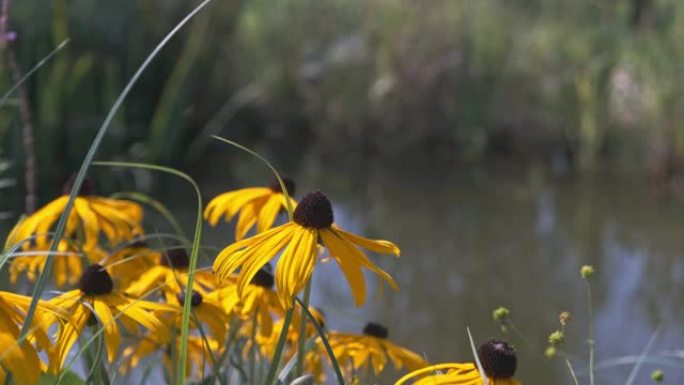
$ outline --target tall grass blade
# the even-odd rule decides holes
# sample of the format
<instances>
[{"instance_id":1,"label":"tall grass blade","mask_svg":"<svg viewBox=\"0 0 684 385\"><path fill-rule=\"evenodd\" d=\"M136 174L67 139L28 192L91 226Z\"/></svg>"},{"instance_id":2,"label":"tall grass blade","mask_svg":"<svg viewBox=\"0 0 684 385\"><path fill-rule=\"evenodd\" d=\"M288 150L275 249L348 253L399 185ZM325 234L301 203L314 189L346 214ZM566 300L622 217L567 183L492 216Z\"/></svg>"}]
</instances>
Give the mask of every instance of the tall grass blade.
<instances>
[{"instance_id":1,"label":"tall grass blade","mask_svg":"<svg viewBox=\"0 0 684 385\"><path fill-rule=\"evenodd\" d=\"M248 148L230 140L220 137L221 136L212 135L213 138L231 145L244 151L254 156L260 160L273 172L279 183L282 191L286 198L287 210L290 221L293 217L293 209L291 206L290 197L285 185L280 175L273 165L266 159L256 152Z\"/></svg>"},{"instance_id":2,"label":"tall grass blade","mask_svg":"<svg viewBox=\"0 0 684 385\"><path fill-rule=\"evenodd\" d=\"M186 363L192 296L192 291L198 258L202 230L203 216L203 205L200 191L198 186L192 178L183 172L170 168L161 166L142 163L110 162L94 162L95 165L104 166L135 168L145 169L163 172L180 177L190 183L195 191L197 198L197 214L188 270L188 277L185 289L181 331L181 341L179 349L179 355L176 370L176 383L179 385L185 384ZM206 0L204 4L212 0Z\"/></svg>"},{"instance_id":3,"label":"tall grass blade","mask_svg":"<svg viewBox=\"0 0 684 385\"><path fill-rule=\"evenodd\" d=\"M294 313L294 306L293 308L288 309L284 318L279 338L274 354L268 373L265 385L272 385L274 381L280 362L282 355L283 350L286 342L290 324Z\"/></svg>"},{"instance_id":4,"label":"tall grass blade","mask_svg":"<svg viewBox=\"0 0 684 385\"><path fill-rule=\"evenodd\" d=\"M649 353L660 332L660 327L658 327L653 333L652 335L639 356L626 382L626 385L632 385L636 379L638 373L643 363L645 358Z\"/></svg>"},{"instance_id":5,"label":"tall grass blade","mask_svg":"<svg viewBox=\"0 0 684 385\"><path fill-rule=\"evenodd\" d=\"M116 100L98 131L82 163L72 188L68 201L55 229L55 235L51 244L50 251L55 252L63 235L67 221L73 207L75 199L82 185L89 167L114 117L133 87L152 61L177 32L197 13L212 0L205 0L196 7L169 32L147 57L126 85ZM38 302L54 264L54 255L48 255L44 268L37 281L32 294L32 301L27 312L25 321L21 328L19 338L25 338L37 308ZM181 365L185 368L185 360Z\"/></svg>"},{"instance_id":6,"label":"tall grass blade","mask_svg":"<svg viewBox=\"0 0 684 385\"><path fill-rule=\"evenodd\" d=\"M466 327L469 340L472 351L473 352L474 360L478 369L480 373L480 375L484 385L489 385L489 380L483 368L478 355L476 346L475 344L471 333L469 327Z\"/></svg>"},{"instance_id":7,"label":"tall grass blade","mask_svg":"<svg viewBox=\"0 0 684 385\"><path fill-rule=\"evenodd\" d=\"M316 320L315 318L303 301L296 297L295 299L305 311L306 314L312 324L315 328L324 346L329 357L335 373L339 385L344 385L345 383L340 367L333 352L328 340L323 329ZM299 322L305 322L303 319Z\"/></svg>"},{"instance_id":8,"label":"tall grass blade","mask_svg":"<svg viewBox=\"0 0 684 385\"><path fill-rule=\"evenodd\" d=\"M9 97L15 91L29 78L38 70L48 62L60 51L68 45L69 39L67 38L61 42L58 46L49 53L42 59L13 85L13 86L0 97L0 107L4 106L4 105Z\"/></svg>"}]
</instances>

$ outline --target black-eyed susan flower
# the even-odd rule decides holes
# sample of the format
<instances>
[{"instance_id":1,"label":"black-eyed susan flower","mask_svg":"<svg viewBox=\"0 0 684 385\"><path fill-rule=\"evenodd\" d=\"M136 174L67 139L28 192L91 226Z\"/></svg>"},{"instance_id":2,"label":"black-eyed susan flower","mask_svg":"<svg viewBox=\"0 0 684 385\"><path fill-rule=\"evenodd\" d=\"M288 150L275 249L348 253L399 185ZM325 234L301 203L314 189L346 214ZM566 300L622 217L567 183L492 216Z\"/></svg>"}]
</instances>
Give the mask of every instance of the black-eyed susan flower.
<instances>
[{"instance_id":1,"label":"black-eyed susan flower","mask_svg":"<svg viewBox=\"0 0 684 385\"><path fill-rule=\"evenodd\" d=\"M349 366L348 371L366 370L370 365L375 375L380 374L386 366L388 361L398 370L405 368L409 370L416 370L424 367L429 364L418 354L389 341L387 328L377 323L369 323L364 327L362 335L334 332L330 332L328 338L335 357L341 364Z\"/></svg>"},{"instance_id":2,"label":"black-eyed susan flower","mask_svg":"<svg viewBox=\"0 0 684 385\"><path fill-rule=\"evenodd\" d=\"M191 326L195 328L204 327L201 325L197 325L196 322L206 325L214 339L220 341L225 341L226 337L227 327L229 321L228 316L222 308L218 301L214 298L210 296L204 296L196 291L192 291L191 308L193 315L191 318ZM185 299L184 293L178 294L177 302L179 306L183 306ZM177 313L176 325L180 327L181 319L181 314Z\"/></svg>"},{"instance_id":3,"label":"black-eyed susan flower","mask_svg":"<svg viewBox=\"0 0 684 385\"><path fill-rule=\"evenodd\" d=\"M84 183L79 194L76 198L68 219L64 235L65 239L76 239L82 235L83 250L92 250L97 246L100 234L104 234L109 241L114 244L130 239L134 236L142 233L142 225L143 211L141 206L134 202L97 196L92 194L92 188L89 183ZM61 216L67 204L74 178L65 186L64 194L17 224L10 234L7 245L11 246L30 238L36 237L32 243L40 248L48 247L48 234ZM29 248L31 243L25 242L24 247Z\"/></svg>"},{"instance_id":4,"label":"black-eyed susan flower","mask_svg":"<svg viewBox=\"0 0 684 385\"><path fill-rule=\"evenodd\" d=\"M478 367L473 363L447 363L430 366L410 373L400 379L394 385L402 385L411 383L415 385L432 385L436 384L447 385L484 385ZM517 367L517 358L515 350L504 341L490 340L478 349L478 356L490 385L520 385L520 382L513 378ZM434 373L437 371L446 371L446 373Z\"/></svg>"},{"instance_id":5,"label":"black-eyed susan flower","mask_svg":"<svg viewBox=\"0 0 684 385\"><path fill-rule=\"evenodd\" d=\"M220 252L215 261L213 267L220 280L228 277L241 266L238 278L238 293L242 297L246 288L260 268L276 256L279 252L283 251L276 267L276 285L283 307L292 308L293 296L303 289L311 277L317 259L317 243L321 240L339 266L347 279L357 306L363 305L366 297L366 288L362 268L369 269L388 282L393 289L397 289L397 285L389 275L371 262L357 246L379 253L400 254L399 248L391 242L382 240L371 240L342 230L333 223L332 205L326 196L318 191L307 195L301 200L294 212L293 221L230 245Z\"/></svg>"},{"instance_id":6,"label":"black-eyed susan flower","mask_svg":"<svg viewBox=\"0 0 684 385\"><path fill-rule=\"evenodd\" d=\"M47 327L47 322L55 317L66 316L62 312L42 301L38 303L37 312L30 329L29 338L20 343L19 339L20 327L25 319L25 314L30 304L32 298L7 292L0 292L0 347L0 383L5 383L6 371L10 372L18 385L33 385L37 383L40 375L41 362L36 350L50 349L51 345L45 331ZM32 345L31 341L35 341L36 347Z\"/></svg>"},{"instance_id":7,"label":"black-eyed susan flower","mask_svg":"<svg viewBox=\"0 0 684 385\"><path fill-rule=\"evenodd\" d=\"M59 242L57 252L54 256L53 274L55 285L58 288L77 283L82 271L82 252L65 240ZM38 276L42 273L47 257L49 246L45 245L42 249L34 245L30 245L23 249L21 253L13 257L9 270L11 283L16 283L22 274L26 274L27 279L31 282L35 282Z\"/></svg>"},{"instance_id":8,"label":"black-eyed susan flower","mask_svg":"<svg viewBox=\"0 0 684 385\"><path fill-rule=\"evenodd\" d=\"M242 299L238 294L236 284L227 285L209 294L213 298L217 299L221 304L223 309L229 314L234 314L245 320L256 318L259 331L262 336L270 336L273 329L273 316L283 316L284 311L277 294L273 289L274 285L274 278L269 264L267 264L255 274L250 283L245 289Z\"/></svg>"},{"instance_id":9,"label":"black-eyed susan flower","mask_svg":"<svg viewBox=\"0 0 684 385\"><path fill-rule=\"evenodd\" d=\"M210 201L205 210L204 216L211 226L215 226L223 215L228 223L239 212L238 221L236 225L235 240L243 239L249 231L256 224L257 233L262 232L271 228L280 212L287 210L288 205L287 198L283 192L279 182L276 178L268 187L258 187L246 188L221 194ZM281 178L290 198L290 208L296 207L296 201L292 198L295 188L294 182L288 178Z\"/></svg>"},{"instance_id":10,"label":"black-eyed susan flower","mask_svg":"<svg viewBox=\"0 0 684 385\"><path fill-rule=\"evenodd\" d=\"M174 306L156 303L133 298L123 293L114 290L113 280L103 266L95 264L87 267L79 281L79 289L73 290L52 299L47 302L65 311L69 314L68 322L61 323L55 346L49 353L50 359L50 371L57 374L63 366L69 351L85 327L89 319L94 315L102 325L108 359L111 363L115 359L120 343L118 320L129 332L136 334L139 325L168 340L170 338L168 328L156 314L162 312L178 312L178 308Z\"/></svg>"},{"instance_id":11,"label":"black-eyed susan flower","mask_svg":"<svg viewBox=\"0 0 684 385\"><path fill-rule=\"evenodd\" d=\"M188 279L189 257L184 249L171 249L164 253L160 254L157 264L145 272L125 289L125 292L135 297L138 297L156 287L161 286L167 303L174 303L177 296L184 291L184 286ZM215 279L212 273L208 271L196 271L193 289L204 295L215 286Z\"/></svg>"}]
</instances>

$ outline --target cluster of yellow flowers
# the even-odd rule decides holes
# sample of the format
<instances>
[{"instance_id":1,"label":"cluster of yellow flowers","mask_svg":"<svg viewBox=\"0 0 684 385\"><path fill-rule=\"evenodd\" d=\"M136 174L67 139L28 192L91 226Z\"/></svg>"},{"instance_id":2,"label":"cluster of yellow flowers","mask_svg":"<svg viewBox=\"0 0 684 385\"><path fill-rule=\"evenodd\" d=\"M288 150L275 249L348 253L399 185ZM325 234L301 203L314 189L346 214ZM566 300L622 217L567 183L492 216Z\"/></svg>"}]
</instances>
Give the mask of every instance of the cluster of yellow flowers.
<instances>
[{"instance_id":1,"label":"cluster of yellow flowers","mask_svg":"<svg viewBox=\"0 0 684 385\"><path fill-rule=\"evenodd\" d=\"M350 384L358 381L356 373L368 371L378 375L390 362L395 368L413 371L396 383L435 384L482 384L480 374L474 363L429 365L420 355L389 342L387 328L370 322L360 334L326 330L322 312L308 307L313 319L309 322L294 308L308 305L295 299L309 285L315 267L324 257L337 263L348 283L356 306L362 306L367 298L363 269L373 272L395 289L397 285L387 273L374 264L360 248L376 253L399 255L399 249L393 242L368 239L346 231L335 225L331 202L320 192L308 193L298 202L292 198L295 183L287 179L279 179L267 187L247 188L221 194L208 204L203 216L211 225L237 217L235 241L216 255L212 269L196 269L192 287L191 333L187 349L187 376L202 379L211 373L221 373L220 365L234 366L235 350L240 359L255 358L267 364L278 350L278 343L284 338L283 358L289 360L303 351L302 369L320 383L325 380L325 363L330 362L318 329L323 330L333 356ZM10 378L18 385L36 385L42 373L57 375L70 368L79 355L73 347L88 327L94 335L101 331L108 363L117 362L117 371L127 373L149 356L159 353L168 372L173 372L174 357L178 357L178 335L189 274L189 258L182 243L153 248L143 229L143 208L136 202L97 196L87 182L77 195L54 259L53 273L55 289L73 288L48 299L40 300L27 338L19 338L32 297L8 292L0 292L0 385ZM34 283L43 270L52 241L52 230L67 206L70 190L68 186L63 195L18 223L7 238L5 252L11 257L10 280L14 285L24 278ZM492 340L481 347L479 355L490 384L519 384L513 379L516 363L515 351L504 342ZM257 384L254 371L241 371L243 383ZM284 224L273 227L284 211L291 219ZM270 266L276 258L275 270Z\"/></svg>"}]
</instances>

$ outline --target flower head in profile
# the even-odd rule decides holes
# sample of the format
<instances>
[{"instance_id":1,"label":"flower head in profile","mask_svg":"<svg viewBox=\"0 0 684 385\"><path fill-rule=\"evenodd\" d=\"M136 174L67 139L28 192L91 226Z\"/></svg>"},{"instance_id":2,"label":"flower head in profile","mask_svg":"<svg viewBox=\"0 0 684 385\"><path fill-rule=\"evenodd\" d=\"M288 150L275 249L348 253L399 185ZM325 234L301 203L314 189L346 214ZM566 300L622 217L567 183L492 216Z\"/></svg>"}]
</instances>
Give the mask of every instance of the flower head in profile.
<instances>
[{"instance_id":1,"label":"flower head in profile","mask_svg":"<svg viewBox=\"0 0 684 385\"><path fill-rule=\"evenodd\" d=\"M95 316L102 326L108 359L112 363L116 357L120 342L120 334L118 320L131 334L137 334L138 325L150 330L168 340L169 332L167 327L158 316L159 313L179 311L177 307L136 299L115 290L112 278L103 266L95 264L87 267L79 280L79 288L65 293L47 302L52 305L63 310L69 314L68 322L61 323L56 343L50 354L50 371L57 374L63 366L71 348L91 317Z\"/></svg>"},{"instance_id":2,"label":"flower head in profile","mask_svg":"<svg viewBox=\"0 0 684 385\"><path fill-rule=\"evenodd\" d=\"M223 215L228 222L239 212L239 216L235 232L235 239L240 240L244 238L251 228L255 226L258 233L262 232L271 228L280 212L287 210L288 205L287 198L278 179L274 179L268 187L258 187L246 188L221 194L210 201L204 213L205 219L209 221L211 226L215 226ZM296 207L296 202L292 197L295 191L295 184L290 178L282 178L290 201L290 207Z\"/></svg>"},{"instance_id":3,"label":"flower head in profile","mask_svg":"<svg viewBox=\"0 0 684 385\"><path fill-rule=\"evenodd\" d=\"M82 252L74 245L64 240L58 243L57 253L54 254L53 274L55 285L58 288L77 283L82 271ZM40 248L35 245L26 244L22 251L13 256L9 269L11 284L15 284L24 273L29 282L35 282L44 269L49 249L49 245ZM92 253L85 253L89 256Z\"/></svg>"},{"instance_id":4,"label":"flower head in profile","mask_svg":"<svg viewBox=\"0 0 684 385\"><path fill-rule=\"evenodd\" d=\"M357 306L364 305L366 297L366 287L362 269L369 269L388 282L391 287L396 290L397 286L393 279L384 271L371 262L358 246L374 252L399 255L399 248L391 242L382 240L371 240L342 230L333 223L333 208L327 197L320 192L307 194L295 208L292 222L280 226L230 245L220 252L214 263L214 271L220 279L226 279L236 270L241 267L238 277L238 294L242 297L251 280L261 267L273 259L282 251L275 273L277 290L284 307L292 308L293 296L303 289L311 277L318 258L317 246L320 239L330 253L331 258L337 262L349 284Z\"/></svg>"},{"instance_id":5,"label":"flower head in profile","mask_svg":"<svg viewBox=\"0 0 684 385\"><path fill-rule=\"evenodd\" d=\"M415 385L430 385L434 384L453 385L484 385L478 367L473 363L447 363L430 366L410 373L400 379L394 385L402 385L411 383ZM520 382L513 378L517 367L517 356L515 350L504 341L496 340L490 340L478 349L478 356L490 385L520 385ZM436 371L446 371L448 372L435 374Z\"/></svg>"},{"instance_id":6,"label":"flower head in profile","mask_svg":"<svg viewBox=\"0 0 684 385\"><path fill-rule=\"evenodd\" d=\"M193 314L191 318L191 326L195 328L207 326L210 333L216 341L225 341L229 319L227 314L225 313L220 304L216 299L208 295L204 296L200 293L193 290L191 301L191 310ZM185 300L185 296L182 292L177 298L178 306L182 307ZM175 313L175 321L178 328L180 328L182 313ZM196 325L197 321L204 325Z\"/></svg>"},{"instance_id":7,"label":"flower head in profile","mask_svg":"<svg viewBox=\"0 0 684 385\"><path fill-rule=\"evenodd\" d=\"M93 195L92 185L85 180L75 201L68 218L64 234L65 239L77 239L82 235L83 250L92 250L97 246L101 233L113 244L130 239L134 236L142 233L142 223L143 214L142 207L136 203L130 201L107 198ZM75 178L73 176L64 187L64 194L17 224L10 234L6 246L12 246L24 241L23 248L28 249L33 244L42 249L47 250L49 238L48 234L53 228L66 207ZM33 237L31 242L25 241Z\"/></svg>"},{"instance_id":8,"label":"flower head in profile","mask_svg":"<svg viewBox=\"0 0 684 385\"><path fill-rule=\"evenodd\" d=\"M417 370L429 364L417 353L392 343L388 338L388 328L373 322L366 324L361 335L336 332L330 332L328 338L335 357L342 364L349 363L348 371L366 370L371 366L375 375L379 375L390 361L397 371L406 368L410 370Z\"/></svg>"},{"instance_id":9,"label":"flower head in profile","mask_svg":"<svg viewBox=\"0 0 684 385\"><path fill-rule=\"evenodd\" d=\"M259 331L262 336L270 336L273 329L273 320L274 316L283 316L284 310L274 289L274 277L271 271L270 264L267 264L255 274L250 283L245 289L242 299L238 294L236 284L225 285L208 295L216 299L221 303L222 308L229 314L234 314L245 320L250 320L256 317Z\"/></svg>"}]
</instances>

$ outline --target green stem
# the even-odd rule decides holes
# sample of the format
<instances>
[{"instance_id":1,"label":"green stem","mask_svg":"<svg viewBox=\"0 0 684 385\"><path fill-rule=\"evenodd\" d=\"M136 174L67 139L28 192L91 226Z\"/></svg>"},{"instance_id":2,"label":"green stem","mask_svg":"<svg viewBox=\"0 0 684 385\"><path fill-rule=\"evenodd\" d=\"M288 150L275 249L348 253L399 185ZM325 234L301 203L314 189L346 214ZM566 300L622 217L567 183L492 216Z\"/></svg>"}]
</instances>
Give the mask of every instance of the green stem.
<instances>
[{"instance_id":1,"label":"green stem","mask_svg":"<svg viewBox=\"0 0 684 385\"><path fill-rule=\"evenodd\" d=\"M339 385L345 385L344 377L343 376L339 364L337 360L326 336L322 326L317 322L315 318L308 309L302 302L299 298L295 297L295 299L305 310L307 316L312 324L315 328L323 344L330 359L331 363L336 375Z\"/></svg>"},{"instance_id":2,"label":"green stem","mask_svg":"<svg viewBox=\"0 0 684 385\"><path fill-rule=\"evenodd\" d=\"M307 319L306 314L309 305L312 279L309 279L304 291L304 297L301 306L302 306L300 318L300 322L298 334L297 357L296 365L294 375L295 379L302 376L304 367L304 362L305 348Z\"/></svg>"},{"instance_id":3,"label":"green stem","mask_svg":"<svg viewBox=\"0 0 684 385\"><path fill-rule=\"evenodd\" d=\"M571 363L570 362L568 358L565 358L565 362L568 369L573 379L575 385L579 385L579 383L576 375Z\"/></svg>"},{"instance_id":4,"label":"green stem","mask_svg":"<svg viewBox=\"0 0 684 385\"><path fill-rule=\"evenodd\" d=\"M266 385L272 385L274 381L279 365L284 347L286 341L289 328L293 316L294 310L294 306L293 308L288 309L284 318L279 338L269 370L265 384Z\"/></svg>"},{"instance_id":5,"label":"green stem","mask_svg":"<svg viewBox=\"0 0 684 385\"><path fill-rule=\"evenodd\" d=\"M588 342L589 348L589 373L590 385L594 385L595 361L594 355L595 355L594 327L593 304L593 300L591 290L591 285L587 280L586 286L587 290L588 308L589 324L589 328L588 332L589 336Z\"/></svg>"},{"instance_id":6,"label":"green stem","mask_svg":"<svg viewBox=\"0 0 684 385\"><path fill-rule=\"evenodd\" d=\"M256 385L255 377L256 369L256 338L258 318L258 307L254 313L252 320L252 328L251 332L250 339L249 363L249 378L252 383Z\"/></svg>"}]
</instances>

